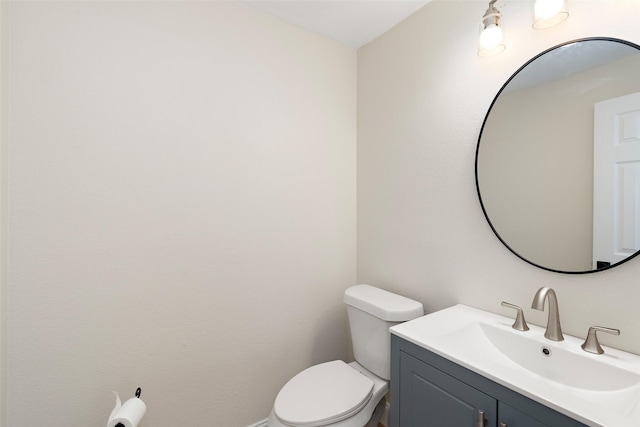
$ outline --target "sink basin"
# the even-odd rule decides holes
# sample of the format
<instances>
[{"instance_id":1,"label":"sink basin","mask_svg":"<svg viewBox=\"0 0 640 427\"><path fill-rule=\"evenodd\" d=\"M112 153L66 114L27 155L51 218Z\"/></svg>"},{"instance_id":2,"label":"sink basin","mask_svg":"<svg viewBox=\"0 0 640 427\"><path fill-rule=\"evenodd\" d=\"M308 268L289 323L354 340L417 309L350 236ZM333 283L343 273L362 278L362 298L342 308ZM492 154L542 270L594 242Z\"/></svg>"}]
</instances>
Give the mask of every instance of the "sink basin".
<instances>
[{"instance_id":1,"label":"sink basin","mask_svg":"<svg viewBox=\"0 0 640 427\"><path fill-rule=\"evenodd\" d=\"M599 358L583 351L577 345L574 352L565 345L547 340L540 334L516 331L504 324L495 324L478 321L437 338L439 343L446 348L461 350L460 345L469 348L468 344L472 343L487 352L487 346L490 345L511 361L533 374L539 375L550 381L580 390L603 391L620 390L640 384L640 374L606 363Z\"/></svg>"},{"instance_id":2,"label":"sink basin","mask_svg":"<svg viewBox=\"0 0 640 427\"><path fill-rule=\"evenodd\" d=\"M547 379L573 388L598 391L605 391L620 390L640 384L640 375L603 362L598 358L590 355L578 348L574 351L570 351L560 346L551 344L534 335L514 333L486 323L479 323L479 328L489 342L508 358L524 368Z\"/></svg>"},{"instance_id":3,"label":"sink basin","mask_svg":"<svg viewBox=\"0 0 640 427\"><path fill-rule=\"evenodd\" d=\"M565 340L560 342L550 341L544 337L544 329L531 324L526 333L512 329L513 319L462 305L458 305L391 328L391 332L494 381L590 426L638 426L640 418L640 356L604 346L605 353L600 355L584 352L579 345L585 340L565 334Z\"/></svg>"}]
</instances>

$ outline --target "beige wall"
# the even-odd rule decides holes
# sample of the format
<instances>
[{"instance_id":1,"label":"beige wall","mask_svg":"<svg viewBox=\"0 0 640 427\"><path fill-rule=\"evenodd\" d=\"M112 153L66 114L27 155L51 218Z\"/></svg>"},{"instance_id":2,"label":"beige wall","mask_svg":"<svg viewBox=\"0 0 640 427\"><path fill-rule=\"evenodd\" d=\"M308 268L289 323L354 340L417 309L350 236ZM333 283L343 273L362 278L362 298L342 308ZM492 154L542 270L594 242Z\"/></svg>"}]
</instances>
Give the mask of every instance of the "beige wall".
<instances>
[{"instance_id":1,"label":"beige wall","mask_svg":"<svg viewBox=\"0 0 640 427\"><path fill-rule=\"evenodd\" d=\"M148 408L144 426L247 426L267 416L278 389L299 370L319 362L348 356L348 338L341 292L355 282L356 51L230 2L18 2L11 4L11 82L9 158L8 283L4 296L8 302L7 426L104 426L114 403L113 389L128 399L139 385Z\"/></svg>"},{"instance_id":2,"label":"beige wall","mask_svg":"<svg viewBox=\"0 0 640 427\"><path fill-rule=\"evenodd\" d=\"M640 354L640 309L640 257L611 270L587 275L563 275L536 268L517 258L497 240L483 216L474 185L474 165L476 144L484 116L493 98L504 82L533 55L562 42L588 36L613 36L640 43L640 28L635 17L640 16L640 1L570 2L571 18L560 26L544 31L531 29L531 2L508 2L502 9L507 48L501 55L485 58L476 56L479 19L487 7L483 2L437 1L427 5L400 25L358 51L358 281L375 283L422 301L429 312L459 303L509 315L514 314L499 305L504 300L526 307L527 318L535 324L545 324L547 314L529 309L535 291L542 286L551 286L557 291L563 328L570 334L584 337L590 324L621 328L620 337L602 337L608 344Z\"/></svg>"},{"instance_id":3,"label":"beige wall","mask_svg":"<svg viewBox=\"0 0 640 427\"><path fill-rule=\"evenodd\" d=\"M356 52L230 3L27 2L12 5L11 106L8 282L3 296L8 305L7 425L103 425L113 403L111 389L127 395L140 385L150 410L142 423L151 426L246 426L266 417L276 392L295 372L316 362L347 356L349 346L341 291L355 282L355 195ZM576 276L554 274L523 263L499 243L484 220L475 191L473 170L476 140L487 108L502 83L531 56L564 40L606 34L640 42L639 2L571 2L571 20L553 29L538 33L530 28L530 2L510 2L503 10L508 49L498 57L476 57L478 21L487 6L484 2L434 2L358 52L358 242L358 278L420 300L430 312L459 302L502 313L501 299L527 307L539 285L554 286L559 296L563 325L568 333L583 337L592 323L621 328L621 337L602 337L603 342L639 353L640 258L607 272ZM528 320L542 325L547 315L527 309Z\"/></svg>"},{"instance_id":4,"label":"beige wall","mask_svg":"<svg viewBox=\"0 0 640 427\"><path fill-rule=\"evenodd\" d=\"M7 301L6 297L7 273L7 210L8 184L7 175L8 167L7 163L8 135L8 86L9 82L8 73L9 23L8 2L0 2L0 426L6 425L5 415L6 377L6 351Z\"/></svg>"}]
</instances>

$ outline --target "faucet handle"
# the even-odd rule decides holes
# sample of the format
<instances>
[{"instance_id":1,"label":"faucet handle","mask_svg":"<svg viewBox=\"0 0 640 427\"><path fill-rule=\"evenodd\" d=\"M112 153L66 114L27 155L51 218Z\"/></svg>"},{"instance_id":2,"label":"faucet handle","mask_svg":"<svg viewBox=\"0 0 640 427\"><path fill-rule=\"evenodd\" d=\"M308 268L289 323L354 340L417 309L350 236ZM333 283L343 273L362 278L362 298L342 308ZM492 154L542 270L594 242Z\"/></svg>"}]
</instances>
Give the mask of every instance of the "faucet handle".
<instances>
[{"instance_id":1,"label":"faucet handle","mask_svg":"<svg viewBox=\"0 0 640 427\"><path fill-rule=\"evenodd\" d=\"M529 329L524 317L523 309L516 305L503 301L501 303L502 306L510 308L517 310L516 318L512 328L521 331L528 331Z\"/></svg>"},{"instance_id":2,"label":"faucet handle","mask_svg":"<svg viewBox=\"0 0 640 427\"><path fill-rule=\"evenodd\" d=\"M596 354L603 354L604 352L598 341L596 333L599 331L609 333L615 335L620 335L620 330L616 329L598 326L593 326L589 328L588 335L585 341L581 346L584 351L589 352Z\"/></svg>"}]
</instances>

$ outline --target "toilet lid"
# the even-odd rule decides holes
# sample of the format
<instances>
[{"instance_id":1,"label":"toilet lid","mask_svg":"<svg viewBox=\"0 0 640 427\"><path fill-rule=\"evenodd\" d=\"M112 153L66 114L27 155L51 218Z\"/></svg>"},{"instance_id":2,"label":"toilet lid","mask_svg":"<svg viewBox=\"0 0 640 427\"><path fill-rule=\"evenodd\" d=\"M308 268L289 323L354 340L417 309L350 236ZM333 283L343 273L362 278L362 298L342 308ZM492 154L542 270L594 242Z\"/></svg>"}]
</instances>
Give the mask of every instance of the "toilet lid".
<instances>
[{"instance_id":1,"label":"toilet lid","mask_svg":"<svg viewBox=\"0 0 640 427\"><path fill-rule=\"evenodd\" d=\"M371 398L374 384L372 380L343 362L338 360L313 366L301 372L289 381L277 395L274 406L274 413L283 423L293 426L317 427L345 419L360 411L368 402Z\"/></svg>"}]
</instances>

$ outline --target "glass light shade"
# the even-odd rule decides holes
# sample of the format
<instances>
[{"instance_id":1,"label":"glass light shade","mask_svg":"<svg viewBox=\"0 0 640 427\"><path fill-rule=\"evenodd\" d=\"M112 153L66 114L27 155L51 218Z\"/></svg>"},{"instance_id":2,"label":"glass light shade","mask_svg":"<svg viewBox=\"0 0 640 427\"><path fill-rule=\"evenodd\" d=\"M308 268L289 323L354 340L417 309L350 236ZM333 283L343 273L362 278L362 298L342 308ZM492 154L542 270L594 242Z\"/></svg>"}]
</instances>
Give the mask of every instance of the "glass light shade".
<instances>
[{"instance_id":1,"label":"glass light shade","mask_svg":"<svg viewBox=\"0 0 640 427\"><path fill-rule=\"evenodd\" d=\"M534 20L533 27L536 29L544 29L552 27L562 22L568 18L569 14L567 7L566 0L536 0L534 8Z\"/></svg>"},{"instance_id":2,"label":"glass light shade","mask_svg":"<svg viewBox=\"0 0 640 427\"><path fill-rule=\"evenodd\" d=\"M490 24L483 29L479 37L478 52L478 56L491 56L502 52L506 47L504 43L504 37L502 29L497 24Z\"/></svg>"}]
</instances>

